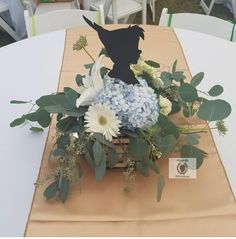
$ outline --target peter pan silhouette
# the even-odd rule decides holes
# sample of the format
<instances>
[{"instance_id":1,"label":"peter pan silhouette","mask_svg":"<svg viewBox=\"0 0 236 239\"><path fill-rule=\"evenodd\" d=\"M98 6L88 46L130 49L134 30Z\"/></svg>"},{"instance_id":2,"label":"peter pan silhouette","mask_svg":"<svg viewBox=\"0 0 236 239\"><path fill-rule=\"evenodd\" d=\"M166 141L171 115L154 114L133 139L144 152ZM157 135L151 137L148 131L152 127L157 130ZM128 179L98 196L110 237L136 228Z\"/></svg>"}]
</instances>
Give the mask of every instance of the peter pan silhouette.
<instances>
[{"instance_id":1,"label":"peter pan silhouette","mask_svg":"<svg viewBox=\"0 0 236 239\"><path fill-rule=\"evenodd\" d=\"M98 35L106 50L108 55L114 63L113 68L109 73L109 76L113 78L117 78L128 84L134 84L139 83L134 74L130 68L130 64L136 64L142 51L138 49L139 39L140 38L144 39L144 30L137 25L127 27L129 28L124 28L111 31L107 30L100 26L95 23L93 23L88 19L84 16L83 16L85 20L91 27L97 31Z\"/></svg>"}]
</instances>

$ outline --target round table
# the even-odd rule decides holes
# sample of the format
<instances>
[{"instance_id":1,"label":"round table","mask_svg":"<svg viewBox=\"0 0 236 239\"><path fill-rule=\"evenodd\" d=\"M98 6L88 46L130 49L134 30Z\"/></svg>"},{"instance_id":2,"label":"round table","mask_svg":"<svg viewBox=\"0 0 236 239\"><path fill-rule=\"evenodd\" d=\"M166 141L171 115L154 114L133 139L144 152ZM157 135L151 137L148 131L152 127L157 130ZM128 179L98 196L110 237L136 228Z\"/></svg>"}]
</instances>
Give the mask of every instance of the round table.
<instances>
[{"instance_id":1,"label":"round table","mask_svg":"<svg viewBox=\"0 0 236 239\"><path fill-rule=\"evenodd\" d=\"M30 133L23 127L9 128L9 123L15 118L28 110L28 106L24 105L9 105L10 100L16 99L21 100L35 100L42 95L51 93L56 91L62 62L65 39L65 30L42 35L28 39L0 48L0 63L1 69L2 91L0 97L0 105L2 110L0 127L1 137L1 149L0 186L1 190L0 203L0 236L23 236L29 213L34 192L34 183L37 178L45 142L47 135L47 130L39 134ZM223 94L223 98L230 102L233 109L231 116L226 120L226 124L229 130L225 137L219 137L218 132L213 131L213 135L234 194L236 195L236 173L235 175L236 162L232 148L234 141L234 134L236 131L236 114L235 110L236 106L235 81L236 71L235 63L236 49L236 44L231 42L204 34L180 29L174 29L182 47L185 55L192 75L200 71L205 72L205 79L201 86L203 89L207 89L211 86L219 83L223 85L225 90Z\"/></svg>"}]
</instances>

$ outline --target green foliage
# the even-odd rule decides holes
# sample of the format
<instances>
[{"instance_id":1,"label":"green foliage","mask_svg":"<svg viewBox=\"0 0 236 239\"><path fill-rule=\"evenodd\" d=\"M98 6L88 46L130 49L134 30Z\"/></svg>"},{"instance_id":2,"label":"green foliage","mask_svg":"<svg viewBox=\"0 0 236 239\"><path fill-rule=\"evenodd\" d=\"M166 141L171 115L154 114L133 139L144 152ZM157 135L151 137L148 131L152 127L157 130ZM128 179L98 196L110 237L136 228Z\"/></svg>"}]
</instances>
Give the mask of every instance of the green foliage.
<instances>
[{"instance_id":1,"label":"green foliage","mask_svg":"<svg viewBox=\"0 0 236 239\"><path fill-rule=\"evenodd\" d=\"M102 144L114 149L115 147L115 145L109 141L106 140L104 136L100 133L95 133L94 132L93 137Z\"/></svg>"},{"instance_id":2,"label":"green foliage","mask_svg":"<svg viewBox=\"0 0 236 239\"><path fill-rule=\"evenodd\" d=\"M128 151L131 156L134 160L141 161L143 161L147 159L148 151L149 147L147 142L144 139L140 138L130 138L130 142L128 146Z\"/></svg>"},{"instance_id":3,"label":"green foliage","mask_svg":"<svg viewBox=\"0 0 236 239\"><path fill-rule=\"evenodd\" d=\"M229 103L223 100L218 99L216 100L212 100L204 101L201 105L198 112L197 113L198 117L204 120L209 121L213 121L222 120L229 116L231 112L231 107Z\"/></svg>"},{"instance_id":4,"label":"green foliage","mask_svg":"<svg viewBox=\"0 0 236 239\"><path fill-rule=\"evenodd\" d=\"M202 150L191 145L183 145L180 150L181 157L184 158L196 158L196 167L197 169L201 166L203 162L203 158L207 156L207 153Z\"/></svg>"},{"instance_id":5,"label":"green foliage","mask_svg":"<svg viewBox=\"0 0 236 239\"><path fill-rule=\"evenodd\" d=\"M198 139L201 137L197 134L188 134L188 136L187 134L185 138L187 143L187 144L192 145L196 145L200 142L199 141Z\"/></svg>"},{"instance_id":6,"label":"green foliage","mask_svg":"<svg viewBox=\"0 0 236 239\"><path fill-rule=\"evenodd\" d=\"M146 177L148 177L149 173L148 172L148 166L146 162L147 161L140 161L142 162L137 162L136 164L136 168L138 172L142 175Z\"/></svg>"},{"instance_id":7,"label":"green foliage","mask_svg":"<svg viewBox=\"0 0 236 239\"><path fill-rule=\"evenodd\" d=\"M11 100L10 103L13 104L23 104L31 102L29 101L23 101L15 100Z\"/></svg>"},{"instance_id":8,"label":"green foliage","mask_svg":"<svg viewBox=\"0 0 236 239\"><path fill-rule=\"evenodd\" d=\"M43 132L43 128L37 127L31 127L30 130L34 132Z\"/></svg>"},{"instance_id":9,"label":"green foliage","mask_svg":"<svg viewBox=\"0 0 236 239\"><path fill-rule=\"evenodd\" d=\"M119 160L119 156L117 152L115 152L117 151L111 148L108 148L107 153L107 165L109 168L113 168L118 162Z\"/></svg>"},{"instance_id":10,"label":"green foliage","mask_svg":"<svg viewBox=\"0 0 236 239\"><path fill-rule=\"evenodd\" d=\"M78 86L79 86L83 85L83 81L82 81L84 76L83 76L79 74L77 74L75 80Z\"/></svg>"},{"instance_id":11,"label":"green foliage","mask_svg":"<svg viewBox=\"0 0 236 239\"><path fill-rule=\"evenodd\" d=\"M159 116L158 123L162 130L162 134L163 133L166 135L174 135L177 140L179 136L179 132L177 126L168 119L169 118L161 114Z\"/></svg>"},{"instance_id":12,"label":"green foliage","mask_svg":"<svg viewBox=\"0 0 236 239\"><path fill-rule=\"evenodd\" d=\"M167 135L162 138L160 136L158 139L158 146L163 156L166 156L170 154L174 149L177 143L177 141L174 135Z\"/></svg>"},{"instance_id":13,"label":"green foliage","mask_svg":"<svg viewBox=\"0 0 236 239\"><path fill-rule=\"evenodd\" d=\"M99 54L99 56L104 55L107 57L109 57L107 52L105 48L102 48Z\"/></svg>"},{"instance_id":14,"label":"green foliage","mask_svg":"<svg viewBox=\"0 0 236 239\"><path fill-rule=\"evenodd\" d=\"M178 91L180 96L183 101L188 102L195 102L197 100L198 96L196 88L191 85L187 83L182 83L179 88Z\"/></svg>"},{"instance_id":15,"label":"green foliage","mask_svg":"<svg viewBox=\"0 0 236 239\"><path fill-rule=\"evenodd\" d=\"M71 107L71 108L75 108L76 106L76 101L79 96L79 94L74 90L68 87L65 87L64 89L65 97L68 101L69 103L70 101Z\"/></svg>"},{"instance_id":16,"label":"green foliage","mask_svg":"<svg viewBox=\"0 0 236 239\"><path fill-rule=\"evenodd\" d=\"M68 180L64 178L62 178L59 182L59 195L58 193L59 198L63 203L67 200L69 193L70 188L70 184L69 180Z\"/></svg>"},{"instance_id":17,"label":"green foliage","mask_svg":"<svg viewBox=\"0 0 236 239\"><path fill-rule=\"evenodd\" d=\"M57 147L60 149L64 149L62 150L66 149L66 148L70 143L70 139L69 135L64 135L60 136L57 140Z\"/></svg>"},{"instance_id":18,"label":"green foliage","mask_svg":"<svg viewBox=\"0 0 236 239\"><path fill-rule=\"evenodd\" d=\"M76 125L77 125L77 118L69 116L70 117L67 117L59 121L58 122L56 125L58 129L62 132L66 132L70 130Z\"/></svg>"},{"instance_id":19,"label":"green foliage","mask_svg":"<svg viewBox=\"0 0 236 239\"><path fill-rule=\"evenodd\" d=\"M105 157L105 153L101 144L102 143L100 143L97 141L95 141L93 145L93 153L95 161L96 166L97 166L104 160L106 156Z\"/></svg>"},{"instance_id":20,"label":"green foliage","mask_svg":"<svg viewBox=\"0 0 236 239\"><path fill-rule=\"evenodd\" d=\"M196 87L200 84L204 77L204 73L202 72L199 73L194 76L193 77L190 84L195 87Z\"/></svg>"},{"instance_id":21,"label":"green foliage","mask_svg":"<svg viewBox=\"0 0 236 239\"><path fill-rule=\"evenodd\" d=\"M20 117L22 118L18 118L14 120L10 123L10 127L15 127L20 125L24 123L25 123L25 117Z\"/></svg>"},{"instance_id":22,"label":"green foliage","mask_svg":"<svg viewBox=\"0 0 236 239\"><path fill-rule=\"evenodd\" d=\"M56 195L58 191L58 181L56 181L52 183L45 189L44 193L44 197L45 195L46 200L49 200L56 196Z\"/></svg>"},{"instance_id":23,"label":"green foliage","mask_svg":"<svg viewBox=\"0 0 236 239\"><path fill-rule=\"evenodd\" d=\"M145 63L152 67L157 68L161 67L160 66L160 64L156 62L151 60L147 60L146 62L145 60Z\"/></svg>"},{"instance_id":24,"label":"green foliage","mask_svg":"<svg viewBox=\"0 0 236 239\"><path fill-rule=\"evenodd\" d=\"M157 201L159 202L161 199L162 194L164 186L165 186L164 177L165 176L159 175L157 179Z\"/></svg>"},{"instance_id":25,"label":"green foliage","mask_svg":"<svg viewBox=\"0 0 236 239\"><path fill-rule=\"evenodd\" d=\"M172 79L172 74L168 72L162 72L160 77L164 84L163 88L165 89L170 87L172 83L173 77Z\"/></svg>"},{"instance_id":26,"label":"green foliage","mask_svg":"<svg viewBox=\"0 0 236 239\"><path fill-rule=\"evenodd\" d=\"M209 95L214 97L217 96L221 95L223 92L224 91L222 86L220 85L216 85L212 87L208 92Z\"/></svg>"}]
</instances>

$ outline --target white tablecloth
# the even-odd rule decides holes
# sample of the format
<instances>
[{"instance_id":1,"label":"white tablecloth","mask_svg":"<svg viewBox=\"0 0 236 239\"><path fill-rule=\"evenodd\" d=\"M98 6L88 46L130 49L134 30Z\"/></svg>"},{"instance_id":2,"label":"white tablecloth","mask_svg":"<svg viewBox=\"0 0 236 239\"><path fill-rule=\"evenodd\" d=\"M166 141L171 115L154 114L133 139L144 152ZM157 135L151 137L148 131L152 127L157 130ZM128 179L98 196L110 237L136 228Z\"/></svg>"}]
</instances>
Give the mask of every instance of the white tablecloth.
<instances>
[{"instance_id":1,"label":"white tablecloth","mask_svg":"<svg viewBox=\"0 0 236 239\"><path fill-rule=\"evenodd\" d=\"M10 105L9 101L13 99L24 100L34 100L44 94L49 94L56 91L57 87L63 54L65 35L65 31L59 31L18 42L0 49L1 84L0 107L2 111L0 119L0 130L1 134L0 143L1 147L0 168L0 236L22 236L26 225L33 196L34 188L34 182L36 181L42 156L47 130L41 134L30 133L25 127L10 128L9 123L18 116L27 111L28 107L25 105ZM236 125L236 103L235 84L236 69L235 64L236 48L236 44L231 42L207 35L190 31L175 29L181 44L191 71L192 75L200 71L205 71L205 79L201 85L202 89L208 89L213 85L218 83L224 85L225 91L223 95L232 105L233 111L231 115L226 122L230 132L224 137L220 137L216 131L213 132L215 141L218 148L232 188L236 196L236 163L234 150L232 149L235 141Z\"/></svg>"},{"instance_id":2,"label":"white tablecloth","mask_svg":"<svg viewBox=\"0 0 236 239\"><path fill-rule=\"evenodd\" d=\"M9 11L5 13L2 15L9 25L13 26L16 32L21 39L25 38L27 35L26 33L26 29L24 19L24 9L22 5L21 0L0 0L0 3L7 4ZM34 0L30 0L32 4L33 10L36 6Z\"/></svg>"}]
</instances>

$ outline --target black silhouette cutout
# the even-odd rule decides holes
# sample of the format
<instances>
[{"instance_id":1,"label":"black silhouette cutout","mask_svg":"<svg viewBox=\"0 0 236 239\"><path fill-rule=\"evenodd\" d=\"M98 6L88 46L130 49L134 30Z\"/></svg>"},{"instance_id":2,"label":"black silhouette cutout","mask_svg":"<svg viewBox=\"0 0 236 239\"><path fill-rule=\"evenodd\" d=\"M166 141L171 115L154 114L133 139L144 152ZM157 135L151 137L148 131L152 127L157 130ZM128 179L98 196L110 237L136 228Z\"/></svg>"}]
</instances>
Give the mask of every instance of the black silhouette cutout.
<instances>
[{"instance_id":1,"label":"black silhouette cutout","mask_svg":"<svg viewBox=\"0 0 236 239\"><path fill-rule=\"evenodd\" d=\"M137 25L127 27L129 28L124 28L111 31L107 30L100 26L95 23L93 23L88 19L84 16L83 16L85 20L91 27L97 31L98 35L106 50L108 55L114 63L113 68L109 73L109 76L113 78L117 78L128 84L135 84L139 83L134 74L130 68L130 64L136 64L142 51L138 49L139 42L139 38L142 38L144 41L144 30Z\"/></svg>"}]
</instances>

